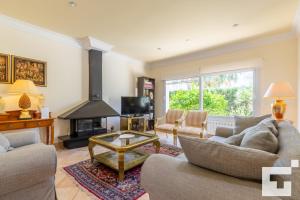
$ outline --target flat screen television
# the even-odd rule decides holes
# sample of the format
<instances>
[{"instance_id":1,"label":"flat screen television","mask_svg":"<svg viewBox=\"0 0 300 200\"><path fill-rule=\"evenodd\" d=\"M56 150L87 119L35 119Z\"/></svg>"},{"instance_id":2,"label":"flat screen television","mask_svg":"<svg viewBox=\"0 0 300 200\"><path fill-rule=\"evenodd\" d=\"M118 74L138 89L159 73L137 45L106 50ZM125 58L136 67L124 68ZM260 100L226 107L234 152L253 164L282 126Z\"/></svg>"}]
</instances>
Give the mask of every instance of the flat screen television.
<instances>
[{"instance_id":1,"label":"flat screen television","mask_svg":"<svg viewBox=\"0 0 300 200\"><path fill-rule=\"evenodd\" d=\"M136 115L149 114L150 110L150 98L148 97L121 97L121 114L124 115Z\"/></svg>"}]
</instances>

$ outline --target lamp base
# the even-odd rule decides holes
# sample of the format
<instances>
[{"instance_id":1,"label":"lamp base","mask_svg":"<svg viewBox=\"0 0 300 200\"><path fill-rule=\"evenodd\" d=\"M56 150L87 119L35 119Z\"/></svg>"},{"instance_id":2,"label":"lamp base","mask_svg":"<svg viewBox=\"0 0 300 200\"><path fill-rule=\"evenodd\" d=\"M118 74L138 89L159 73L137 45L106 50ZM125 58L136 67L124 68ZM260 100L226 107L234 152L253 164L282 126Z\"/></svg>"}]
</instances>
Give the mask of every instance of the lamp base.
<instances>
[{"instance_id":1,"label":"lamp base","mask_svg":"<svg viewBox=\"0 0 300 200\"><path fill-rule=\"evenodd\" d=\"M22 110L20 114L19 119L23 120L28 119L32 119L32 117L29 112L29 111L25 109L23 110Z\"/></svg>"},{"instance_id":2,"label":"lamp base","mask_svg":"<svg viewBox=\"0 0 300 200\"><path fill-rule=\"evenodd\" d=\"M277 100L271 105L272 107L272 112L275 119L279 121L282 120L284 120L284 114L286 110L286 103L282 100Z\"/></svg>"},{"instance_id":3,"label":"lamp base","mask_svg":"<svg viewBox=\"0 0 300 200\"><path fill-rule=\"evenodd\" d=\"M23 120L28 119L32 119L32 117L27 109L29 109L31 106L31 102L29 97L26 93L22 93L24 94L20 97L19 102L19 107L22 108L19 118L19 119Z\"/></svg>"}]
</instances>

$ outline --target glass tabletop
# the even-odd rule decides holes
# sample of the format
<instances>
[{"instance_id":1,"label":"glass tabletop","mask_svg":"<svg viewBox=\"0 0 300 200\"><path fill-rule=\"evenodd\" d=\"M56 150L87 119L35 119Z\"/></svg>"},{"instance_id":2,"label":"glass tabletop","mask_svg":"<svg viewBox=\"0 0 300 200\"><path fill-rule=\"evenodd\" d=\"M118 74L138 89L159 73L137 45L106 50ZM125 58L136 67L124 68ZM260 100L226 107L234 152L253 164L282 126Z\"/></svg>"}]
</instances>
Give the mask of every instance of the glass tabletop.
<instances>
[{"instance_id":1,"label":"glass tabletop","mask_svg":"<svg viewBox=\"0 0 300 200\"><path fill-rule=\"evenodd\" d=\"M112 134L108 134L100 136L93 137L93 141L94 140L100 143L105 142L111 144L115 146L122 147L137 143L145 141L154 137L156 136L152 134L134 132L132 131L120 131Z\"/></svg>"}]
</instances>

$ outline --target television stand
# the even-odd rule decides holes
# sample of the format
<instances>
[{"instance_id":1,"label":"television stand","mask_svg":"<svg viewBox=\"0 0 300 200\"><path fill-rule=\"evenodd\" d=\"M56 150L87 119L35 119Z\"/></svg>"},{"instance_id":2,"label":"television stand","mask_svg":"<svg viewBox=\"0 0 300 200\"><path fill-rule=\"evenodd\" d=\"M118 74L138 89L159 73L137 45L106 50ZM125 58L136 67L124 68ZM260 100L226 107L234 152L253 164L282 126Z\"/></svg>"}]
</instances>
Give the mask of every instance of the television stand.
<instances>
[{"instance_id":1,"label":"television stand","mask_svg":"<svg viewBox=\"0 0 300 200\"><path fill-rule=\"evenodd\" d=\"M120 129L123 130L132 130L144 132L147 130L147 123L148 119L147 117L143 115L139 116L129 115L121 115L120 118Z\"/></svg>"}]
</instances>

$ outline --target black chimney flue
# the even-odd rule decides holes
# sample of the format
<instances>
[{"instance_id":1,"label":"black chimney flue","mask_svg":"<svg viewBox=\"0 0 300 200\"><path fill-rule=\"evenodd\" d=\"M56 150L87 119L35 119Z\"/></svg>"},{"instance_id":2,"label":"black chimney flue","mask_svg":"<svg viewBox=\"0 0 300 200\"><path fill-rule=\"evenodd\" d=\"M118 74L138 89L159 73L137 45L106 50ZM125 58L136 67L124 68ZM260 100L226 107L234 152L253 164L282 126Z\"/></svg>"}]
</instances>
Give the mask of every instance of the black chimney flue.
<instances>
[{"instance_id":1,"label":"black chimney flue","mask_svg":"<svg viewBox=\"0 0 300 200\"><path fill-rule=\"evenodd\" d=\"M102 100L102 52L100 51L91 49L90 51L89 49L89 100L92 101L98 100Z\"/></svg>"}]
</instances>

